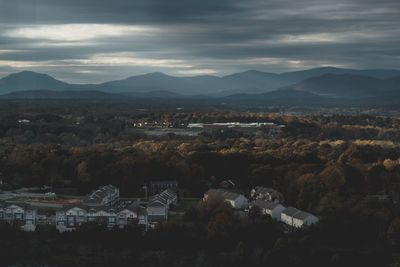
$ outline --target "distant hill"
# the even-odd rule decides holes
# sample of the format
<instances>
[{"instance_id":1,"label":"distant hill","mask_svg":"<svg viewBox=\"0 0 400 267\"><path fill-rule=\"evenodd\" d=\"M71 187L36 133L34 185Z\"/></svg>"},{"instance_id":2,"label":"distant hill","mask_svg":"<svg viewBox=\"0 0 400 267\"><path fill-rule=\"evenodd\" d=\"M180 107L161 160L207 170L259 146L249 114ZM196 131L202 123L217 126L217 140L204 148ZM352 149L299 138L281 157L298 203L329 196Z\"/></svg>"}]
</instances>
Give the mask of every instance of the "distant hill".
<instances>
[{"instance_id":1,"label":"distant hill","mask_svg":"<svg viewBox=\"0 0 400 267\"><path fill-rule=\"evenodd\" d=\"M91 90L87 91L65 91L43 90L29 90L27 91L18 91L9 93L2 95L0 95L0 99L83 99L81 100L90 99L118 100L126 99L126 97L118 94L106 93L104 92Z\"/></svg>"},{"instance_id":2,"label":"distant hill","mask_svg":"<svg viewBox=\"0 0 400 267\"><path fill-rule=\"evenodd\" d=\"M157 98L164 99L177 99L184 98L184 96L166 91L137 92L127 93L110 93L94 90L86 90L78 91L80 90L66 91L44 90L29 90L25 91L18 91L12 92L2 95L0 95L0 99L84 99L125 100L127 101L135 99L153 99ZM194 99L199 96L193 96Z\"/></svg>"},{"instance_id":3,"label":"distant hill","mask_svg":"<svg viewBox=\"0 0 400 267\"><path fill-rule=\"evenodd\" d=\"M322 96L347 98L351 98L358 97L356 98L379 97L388 96L392 97L396 96L400 96L400 76L387 79L381 79L363 76L348 74L326 74L324 75L310 78L293 85L287 87L284 89L290 89L298 91L304 91L316 94Z\"/></svg>"},{"instance_id":4,"label":"distant hill","mask_svg":"<svg viewBox=\"0 0 400 267\"><path fill-rule=\"evenodd\" d=\"M327 74L346 74L381 79L389 79L400 75L400 71L394 70L362 70L344 69L328 67L322 67L308 70L282 73L280 74L264 72L253 70L237 73L221 77L207 75L188 77L176 77L160 73L152 73L134 76L122 80L112 81L95 85L91 85L71 84L57 80L49 75L26 71L9 75L9 76L0 79L0 94L3 94L16 91L41 90L66 91L67 90L84 91L93 90L114 93L139 93L162 92L168 92L175 94L190 96L191 95L205 95L217 97L228 96L233 94L250 93L262 93L276 90L277 89L299 83L305 80Z\"/></svg>"},{"instance_id":5,"label":"distant hill","mask_svg":"<svg viewBox=\"0 0 400 267\"><path fill-rule=\"evenodd\" d=\"M400 106L400 76L384 79L348 74L327 74L310 78L290 86L286 86L277 90L260 94L236 94L224 97L220 100L230 104L245 105L294 105L305 106L309 105L324 106L328 105L339 106Z\"/></svg>"},{"instance_id":6,"label":"distant hill","mask_svg":"<svg viewBox=\"0 0 400 267\"><path fill-rule=\"evenodd\" d=\"M321 68L316 68L305 70L300 71L288 72L280 74L280 77L284 79L289 80L292 82L299 82L303 80L308 79L312 77L316 77L327 74L338 74L336 75L344 74L348 74L355 75L364 76L381 79L385 79L397 76L400 76L400 70L372 69L363 70L349 69L330 67L319 67Z\"/></svg>"},{"instance_id":7,"label":"distant hill","mask_svg":"<svg viewBox=\"0 0 400 267\"><path fill-rule=\"evenodd\" d=\"M67 83L57 80L50 76L45 74L41 74L33 72L27 71L23 71L23 72L12 74L0 80L0 92L2 94L16 91L37 90L66 90L73 89L71 85Z\"/></svg>"},{"instance_id":8,"label":"distant hill","mask_svg":"<svg viewBox=\"0 0 400 267\"><path fill-rule=\"evenodd\" d=\"M311 105L323 105L327 103L334 103L331 99L308 92L304 91L300 91L288 89L284 89L260 94L236 94L221 98L223 99L220 100L230 104L256 106L255 105L261 106L272 105L294 105L298 106Z\"/></svg>"}]
</instances>

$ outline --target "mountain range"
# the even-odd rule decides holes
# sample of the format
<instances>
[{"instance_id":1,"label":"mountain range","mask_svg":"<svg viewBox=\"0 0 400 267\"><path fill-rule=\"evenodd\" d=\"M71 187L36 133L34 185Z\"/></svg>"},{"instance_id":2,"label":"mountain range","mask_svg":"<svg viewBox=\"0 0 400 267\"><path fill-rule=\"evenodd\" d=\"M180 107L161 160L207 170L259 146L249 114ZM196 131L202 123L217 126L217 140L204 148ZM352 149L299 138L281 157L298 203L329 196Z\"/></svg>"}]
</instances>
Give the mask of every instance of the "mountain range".
<instances>
[{"instance_id":1,"label":"mountain range","mask_svg":"<svg viewBox=\"0 0 400 267\"><path fill-rule=\"evenodd\" d=\"M28 71L12 74L0 79L0 98L5 99L94 99L105 99L112 100L136 98L160 98L171 99L206 98L218 102L256 104L297 104L301 105L314 104L333 104L378 105L397 104L400 94L400 71L379 69L373 70L362 70L322 67L301 71L289 72L278 74L251 70L221 77L213 76L176 77L160 73L152 73L130 77L126 79L97 84L72 84L57 80L48 75Z\"/></svg>"}]
</instances>

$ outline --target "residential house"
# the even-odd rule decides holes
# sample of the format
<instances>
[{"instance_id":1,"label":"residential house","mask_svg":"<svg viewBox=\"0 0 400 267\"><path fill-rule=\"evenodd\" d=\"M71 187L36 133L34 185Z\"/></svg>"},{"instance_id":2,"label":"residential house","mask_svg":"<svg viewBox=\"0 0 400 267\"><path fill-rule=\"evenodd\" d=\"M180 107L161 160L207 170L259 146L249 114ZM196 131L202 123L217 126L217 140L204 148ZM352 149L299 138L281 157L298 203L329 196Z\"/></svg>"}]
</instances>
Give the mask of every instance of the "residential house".
<instances>
[{"instance_id":1,"label":"residential house","mask_svg":"<svg viewBox=\"0 0 400 267\"><path fill-rule=\"evenodd\" d=\"M168 205L161 200L159 199L150 199L148 203L146 208L149 220L152 221L164 220L168 219L168 212L169 208Z\"/></svg>"},{"instance_id":2,"label":"residential house","mask_svg":"<svg viewBox=\"0 0 400 267\"><path fill-rule=\"evenodd\" d=\"M253 207L257 207L261 210L262 214L269 215L274 219L280 221L281 219L281 212L287 208L278 203L265 200L258 199L249 203L249 207L250 209Z\"/></svg>"},{"instance_id":3,"label":"residential house","mask_svg":"<svg viewBox=\"0 0 400 267\"><path fill-rule=\"evenodd\" d=\"M209 189L205 194L203 198L203 201L207 201L210 197L214 197L219 198L230 204L232 208L241 210L242 209L246 209L248 206L248 200L244 195L222 189Z\"/></svg>"},{"instance_id":4,"label":"residential house","mask_svg":"<svg viewBox=\"0 0 400 267\"><path fill-rule=\"evenodd\" d=\"M84 205L96 207L107 206L112 206L116 204L119 200L119 190L117 187L110 185L106 185L108 186L103 186L92 192L84 198L83 203Z\"/></svg>"},{"instance_id":5,"label":"residential house","mask_svg":"<svg viewBox=\"0 0 400 267\"><path fill-rule=\"evenodd\" d=\"M36 224L39 225L55 225L55 221L56 219L55 215L51 213L52 212L38 210L37 212L36 219Z\"/></svg>"},{"instance_id":6,"label":"residential house","mask_svg":"<svg viewBox=\"0 0 400 267\"><path fill-rule=\"evenodd\" d=\"M162 220L166 220L168 217L168 212L170 207L176 205L178 200L178 196L172 189L168 189L163 191L159 194L155 195L150 198L146 208L149 220L152 221Z\"/></svg>"},{"instance_id":7,"label":"residential house","mask_svg":"<svg viewBox=\"0 0 400 267\"><path fill-rule=\"evenodd\" d=\"M132 224L137 224L145 226L147 229L148 221L148 217L146 208L144 204L140 202L135 202L130 205L124 208L121 208L118 212L118 219L117 223L120 228L122 228L127 225Z\"/></svg>"},{"instance_id":8,"label":"residential house","mask_svg":"<svg viewBox=\"0 0 400 267\"><path fill-rule=\"evenodd\" d=\"M283 194L274 189L265 187L257 186L253 189L252 189L250 194L252 199L260 199L267 200L273 202L282 203L284 200Z\"/></svg>"},{"instance_id":9,"label":"residential house","mask_svg":"<svg viewBox=\"0 0 400 267\"><path fill-rule=\"evenodd\" d=\"M222 180L224 181L220 182L219 187L220 187L224 189L231 189L235 188L236 184L230 179L226 179L228 180Z\"/></svg>"},{"instance_id":10,"label":"residential house","mask_svg":"<svg viewBox=\"0 0 400 267\"><path fill-rule=\"evenodd\" d=\"M37 210L28 204L24 204L2 203L0 206L0 220L11 222L17 222L22 225L24 230L30 231L35 230L37 217Z\"/></svg>"},{"instance_id":11,"label":"residential house","mask_svg":"<svg viewBox=\"0 0 400 267\"><path fill-rule=\"evenodd\" d=\"M281 221L290 226L297 228L299 228L317 223L319 220L317 217L309 213L300 210L293 207L289 207L281 212Z\"/></svg>"},{"instance_id":12,"label":"residential house","mask_svg":"<svg viewBox=\"0 0 400 267\"><path fill-rule=\"evenodd\" d=\"M82 224L87 222L87 212L85 208L80 206L64 206L64 207L56 212L56 225L57 229L74 229Z\"/></svg>"},{"instance_id":13,"label":"residential house","mask_svg":"<svg viewBox=\"0 0 400 267\"><path fill-rule=\"evenodd\" d=\"M113 207L103 206L105 207L90 207L87 211L87 222L90 223L96 223L101 225L105 225L110 228L112 228L117 225L117 215L118 211Z\"/></svg>"}]
</instances>

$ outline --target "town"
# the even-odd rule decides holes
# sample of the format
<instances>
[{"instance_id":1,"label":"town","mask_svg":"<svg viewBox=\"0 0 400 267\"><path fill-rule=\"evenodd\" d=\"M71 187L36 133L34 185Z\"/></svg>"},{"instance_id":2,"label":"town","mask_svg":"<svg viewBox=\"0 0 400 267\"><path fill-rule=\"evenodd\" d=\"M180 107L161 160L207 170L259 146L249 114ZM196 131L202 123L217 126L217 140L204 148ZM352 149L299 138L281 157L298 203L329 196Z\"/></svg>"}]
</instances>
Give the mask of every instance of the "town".
<instances>
[{"instance_id":1,"label":"town","mask_svg":"<svg viewBox=\"0 0 400 267\"><path fill-rule=\"evenodd\" d=\"M96 106L96 112L89 112L85 105L61 107L46 106L46 110L39 110L28 105L13 113L3 108L0 119L0 248L9 266L16 262L28 265L38 261L41 265L70 266L131 266L283 266L327 266L341 267L344 261L365 266L387 266L396 260L396 251L400 244L398 225L400 195L399 186L400 154L398 118L367 115L299 115L288 113L266 113L231 111L139 111L134 108L115 105ZM22 248L26 249L25 258L19 258Z\"/></svg>"},{"instance_id":2,"label":"town","mask_svg":"<svg viewBox=\"0 0 400 267\"><path fill-rule=\"evenodd\" d=\"M82 199L81 203L73 205L64 205L60 208L56 208L53 213L42 214L36 205L46 203L37 202L33 205L26 203L14 203L10 200L0 203L0 219L7 222L20 224L24 231L35 231L37 224L54 225L60 232L71 231L86 223L93 223L105 226L110 229L116 227L123 228L130 224L136 224L142 226L144 231L157 225L167 220L171 209L179 206L179 187L177 181L153 181L150 185L151 192L155 194L145 199L138 199L134 201L121 201L118 187L111 185L101 186ZM233 210L247 213L252 209L259 209L261 213L269 216L273 219L283 223L288 226L295 228L305 227L316 223L320 220L314 215L292 207L285 207L283 194L271 188L257 186L246 195L222 188L208 190L200 201L206 202L211 199L228 203ZM235 185L230 179L221 184Z\"/></svg>"}]
</instances>

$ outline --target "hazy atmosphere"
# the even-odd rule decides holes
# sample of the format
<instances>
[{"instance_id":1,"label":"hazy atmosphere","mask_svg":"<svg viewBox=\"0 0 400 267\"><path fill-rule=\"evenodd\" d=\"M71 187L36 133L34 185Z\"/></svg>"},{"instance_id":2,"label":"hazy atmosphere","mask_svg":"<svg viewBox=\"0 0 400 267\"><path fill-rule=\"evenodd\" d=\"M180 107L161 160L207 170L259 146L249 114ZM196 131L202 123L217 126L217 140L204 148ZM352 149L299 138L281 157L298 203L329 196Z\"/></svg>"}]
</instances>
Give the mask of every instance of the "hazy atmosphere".
<instances>
[{"instance_id":1,"label":"hazy atmosphere","mask_svg":"<svg viewBox=\"0 0 400 267\"><path fill-rule=\"evenodd\" d=\"M97 83L145 73L158 71L177 76L210 75L223 75L251 69L269 72L282 72L324 66L365 69L370 68L400 68L400 2L396 0L373 1L369 0L348 0L326 1L301 0L297 1L278 0L274 1L251 0L247 1L209 0L198 1L190 0L138 0L134 1L122 0L109 1L101 0L11 0L0 0L0 77L24 70L47 73L58 79L75 83Z\"/></svg>"}]
</instances>

